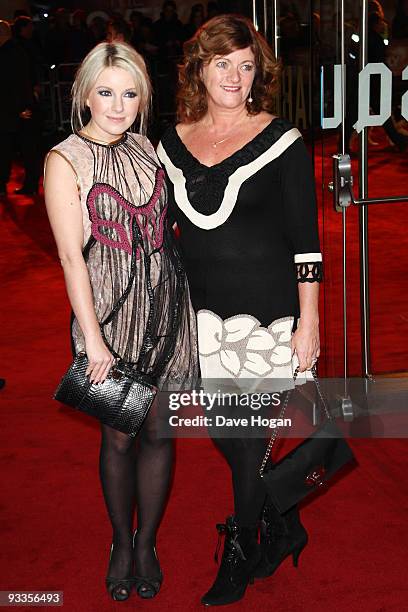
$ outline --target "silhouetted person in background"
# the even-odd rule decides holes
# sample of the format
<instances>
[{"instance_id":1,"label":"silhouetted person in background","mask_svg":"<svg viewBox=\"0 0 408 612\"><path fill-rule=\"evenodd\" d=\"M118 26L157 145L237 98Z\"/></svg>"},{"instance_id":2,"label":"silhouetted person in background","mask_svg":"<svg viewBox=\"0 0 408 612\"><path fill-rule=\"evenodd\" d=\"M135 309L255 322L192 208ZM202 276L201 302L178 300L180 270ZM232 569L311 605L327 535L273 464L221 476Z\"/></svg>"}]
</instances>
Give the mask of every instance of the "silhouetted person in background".
<instances>
[{"instance_id":1,"label":"silhouetted person in background","mask_svg":"<svg viewBox=\"0 0 408 612\"><path fill-rule=\"evenodd\" d=\"M206 20L208 20L220 14L220 10L217 2L213 1L209 1L207 5L207 15Z\"/></svg>"},{"instance_id":2,"label":"silhouetted person in background","mask_svg":"<svg viewBox=\"0 0 408 612\"><path fill-rule=\"evenodd\" d=\"M29 107L31 113L30 117L19 118L18 137L22 160L25 172L23 187L14 190L17 195L31 195L37 193L41 167L41 114L39 100L40 95L41 67L45 60L38 42L34 38L34 25L32 19L26 16L19 16L13 24L13 30L16 43L25 53L29 69L30 84L32 95L32 101Z\"/></svg>"},{"instance_id":3,"label":"silhouetted person in background","mask_svg":"<svg viewBox=\"0 0 408 612\"><path fill-rule=\"evenodd\" d=\"M399 0L397 7L396 14L392 22L392 38L408 38L408 0Z\"/></svg>"},{"instance_id":4,"label":"silhouetted person in background","mask_svg":"<svg viewBox=\"0 0 408 612\"><path fill-rule=\"evenodd\" d=\"M381 4L375 0L371 0L368 7L367 54L368 63L382 63L386 64L386 47L383 36L384 30L386 23L384 19L384 13ZM345 147L346 153L350 153L350 139L353 132L353 126L356 122L358 118L358 89L356 86L356 81L358 84L358 64L359 50L357 44L346 71L347 79L346 88L347 104L345 122ZM400 152L405 151L408 144L408 138L403 134L397 131L391 117L382 125L388 137ZM370 106L374 114L379 114L380 108L381 84L379 80L372 77L370 91Z\"/></svg>"},{"instance_id":5,"label":"silhouetted person in background","mask_svg":"<svg viewBox=\"0 0 408 612\"><path fill-rule=\"evenodd\" d=\"M86 23L86 15L85 11L81 9L76 9L72 15L72 28L70 34L70 58L72 62L81 62L86 55L93 46L92 42L91 33L88 29Z\"/></svg>"},{"instance_id":6,"label":"silhouetted person in background","mask_svg":"<svg viewBox=\"0 0 408 612\"><path fill-rule=\"evenodd\" d=\"M182 51L183 31L183 26L178 17L176 4L171 0L166 0L163 5L160 19L156 21L153 25L154 36L159 47L159 53L163 58L181 55Z\"/></svg>"},{"instance_id":7,"label":"silhouetted person in background","mask_svg":"<svg viewBox=\"0 0 408 612\"><path fill-rule=\"evenodd\" d=\"M129 24L122 18L118 16L110 20L107 25L107 31L106 38L107 42L125 42L129 44L131 41L131 29Z\"/></svg>"},{"instance_id":8,"label":"silhouetted person in background","mask_svg":"<svg viewBox=\"0 0 408 612\"><path fill-rule=\"evenodd\" d=\"M53 21L46 37L45 47L50 65L51 64L59 64L68 62L72 59L70 57L71 39L71 31L72 29L69 23L69 14L65 8L58 8L55 13Z\"/></svg>"},{"instance_id":9,"label":"silhouetted person in background","mask_svg":"<svg viewBox=\"0 0 408 612\"><path fill-rule=\"evenodd\" d=\"M285 63L290 63L290 54L295 48L301 44L301 22L299 16L295 13L289 10L288 10L286 14L282 16L279 22L280 32L280 51Z\"/></svg>"},{"instance_id":10,"label":"silhouetted person in background","mask_svg":"<svg viewBox=\"0 0 408 612\"><path fill-rule=\"evenodd\" d=\"M39 39L35 34L34 24L32 18L28 16L19 16L14 21L12 28L12 32L15 39L24 50L26 52L29 63L31 80L34 86L40 82L41 71L41 67L46 61Z\"/></svg>"},{"instance_id":11,"label":"silhouetted person in background","mask_svg":"<svg viewBox=\"0 0 408 612\"><path fill-rule=\"evenodd\" d=\"M142 54L149 67L150 71L152 67L152 63L157 57L159 52L159 48L155 40L153 25L151 20L146 18L143 21L141 28L139 44L140 53Z\"/></svg>"},{"instance_id":12,"label":"silhouetted person in background","mask_svg":"<svg viewBox=\"0 0 408 612\"><path fill-rule=\"evenodd\" d=\"M184 39L187 40L191 38L202 24L203 25L205 21L204 5L200 3L192 5L189 21L184 27Z\"/></svg>"},{"instance_id":13,"label":"silhouetted person in background","mask_svg":"<svg viewBox=\"0 0 408 612\"><path fill-rule=\"evenodd\" d=\"M91 48L100 42L104 41L106 38L107 25L107 21L100 16L96 15L92 20L89 25L89 29L91 40Z\"/></svg>"},{"instance_id":14,"label":"silhouetted person in background","mask_svg":"<svg viewBox=\"0 0 408 612\"><path fill-rule=\"evenodd\" d=\"M386 46L384 42L384 29L387 25L384 19L384 14L382 10L377 10L377 2L370 2L369 9L373 6L373 12L369 13L368 20L368 47L367 54L369 63L375 63L380 62L386 64ZM391 117L382 125L389 138L399 151L403 151L407 148L408 138L397 131ZM377 115L380 111L380 81L372 78L371 85L370 106Z\"/></svg>"},{"instance_id":15,"label":"silhouetted person in background","mask_svg":"<svg viewBox=\"0 0 408 612\"><path fill-rule=\"evenodd\" d=\"M9 24L5 21L0 21L0 72L3 86L0 98L0 195L6 195L6 186L10 176L12 160L18 133L20 120L28 121L32 113L33 95L29 72L29 67L25 52L12 38L12 32Z\"/></svg>"},{"instance_id":16,"label":"silhouetted person in background","mask_svg":"<svg viewBox=\"0 0 408 612\"><path fill-rule=\"evenodd\" d=\"M131 29L131 43L134 48L140 52L140 45L142 37L142 27L144 20L143 14L138 11L132 11L129 18Z\"/></svg>"}]
</instances>

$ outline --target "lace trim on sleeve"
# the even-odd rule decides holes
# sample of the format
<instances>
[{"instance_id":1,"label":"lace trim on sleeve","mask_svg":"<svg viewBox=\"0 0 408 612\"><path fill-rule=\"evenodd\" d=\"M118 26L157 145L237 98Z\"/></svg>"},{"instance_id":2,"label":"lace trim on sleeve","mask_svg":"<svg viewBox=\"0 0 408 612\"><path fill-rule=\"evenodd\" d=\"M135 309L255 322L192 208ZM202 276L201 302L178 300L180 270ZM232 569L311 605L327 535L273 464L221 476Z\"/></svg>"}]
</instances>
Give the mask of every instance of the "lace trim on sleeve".
<instances>
[{"instance_id":1,"label":"lace trim on sleeve","mask_svg":"<svg viewBox=\"0 0 408 612\"><path fill-rule=\"evenodd\" d=\"M315 261L313 262L307 262L295 263L297 278L297 282L322 282L323 278L323 266L321 261Z\"/></svg>"}]
</instances>

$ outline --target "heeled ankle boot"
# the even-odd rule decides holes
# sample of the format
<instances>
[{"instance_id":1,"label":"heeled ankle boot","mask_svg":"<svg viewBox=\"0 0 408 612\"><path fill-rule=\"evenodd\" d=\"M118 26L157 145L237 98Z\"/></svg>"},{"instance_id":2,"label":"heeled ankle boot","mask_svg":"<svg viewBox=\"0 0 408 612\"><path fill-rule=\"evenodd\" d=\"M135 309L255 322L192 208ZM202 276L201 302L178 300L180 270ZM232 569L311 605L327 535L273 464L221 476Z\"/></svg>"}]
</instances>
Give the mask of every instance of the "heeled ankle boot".
<instances>
[{"instance_id":1,"label":"heeled ankle boot","mask_svg":"<svg viewBox=\"0 0 408 612\"><path fill-rule=\"evenodd\" d=\"M257 538L257 526L249 527L240 527L232 516L226 519L226 524L216 524L219 536L215 558L217 563L222 534L225 534L224 548L220 565L215 581L207 593L202 597L201 602L208 606L222 605L235 602L243 598L248 584L253 582L253 573L261 558L261 553Z\"/></svg>"},{"instance_id":2,"label":"heeled ankle boot","mask_svg":"<svg viewBox=\"0 0 408 612\"><path fill-rule=\"evenodd\" d=\"M282 515L277 510L273 504L267 500L262 515L260 534L261 560L254 573L254 578L263 578L271 576L276 570L285 558L292 554L293 564L297 568L300 553L306 545L308 541L308 535L300 520L298 507L294 506Z\"/></svg>"}]
</instances>

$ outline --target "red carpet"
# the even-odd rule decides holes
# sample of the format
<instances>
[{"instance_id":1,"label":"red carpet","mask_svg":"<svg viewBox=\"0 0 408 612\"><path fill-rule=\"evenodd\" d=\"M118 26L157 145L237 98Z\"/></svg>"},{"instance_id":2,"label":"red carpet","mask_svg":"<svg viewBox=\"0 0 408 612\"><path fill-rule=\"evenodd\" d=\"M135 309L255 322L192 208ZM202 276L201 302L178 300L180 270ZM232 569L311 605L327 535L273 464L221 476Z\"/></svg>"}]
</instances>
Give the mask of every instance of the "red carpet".
<instances>
[{"instance_id":1,"label":"red carpet","mask_svg":"<svg viewBox=\"0 0 408 612\"><path fill-rule=\"evenodd\" d=\"M215 522L221 522L231 510L231 494L226 465L208 440L178 440L174 484L167 511L159 533L158 550L165 576L163 588L156 600L143 602L134 596L126 603L112 603L103 587L108 560L110 530L97 475L99 432L94 421L58 404L50 398L60 376L69 362L68 309L61 272L45 218L43 202L11 198L1 208L2 239L0 244L2 347L1 375L7 379L7 386L0 394L2 420L0 460L2 478L0 590L64 590L64 609L70 612L96 612L137 609L190 611L202 609L198 600L212 582L216 567L212 559L216 542ZM237 610L278 610L282 612L328 612L399 612L407 607L408 589L406 585L407 515L407 442L403 440L352 440L359 465L327 492L306 505L302 515L310 539L296 570L287 559L272 578L249 587L245 599L233 608ZM390 279L394 272L401 283L406 265L395 272L393 267L406 256L406 237L395 207L389 216L391 244L373 255L377 268L375 279ZM327 354L338 337L334 318L328 325L326 316L326 350ZM392 334L387 330L386 340L404 345L403 317ZM339 265L332 251L326 272L326 283L333 268ZM387 311L397 308L395 295L386 295ZM353 351L358 349L355 326L352 331ZM326 297L326 314L330 314L332 296ZM381 353L381 334L376 351Z\"/></svg>"}]
</instances>

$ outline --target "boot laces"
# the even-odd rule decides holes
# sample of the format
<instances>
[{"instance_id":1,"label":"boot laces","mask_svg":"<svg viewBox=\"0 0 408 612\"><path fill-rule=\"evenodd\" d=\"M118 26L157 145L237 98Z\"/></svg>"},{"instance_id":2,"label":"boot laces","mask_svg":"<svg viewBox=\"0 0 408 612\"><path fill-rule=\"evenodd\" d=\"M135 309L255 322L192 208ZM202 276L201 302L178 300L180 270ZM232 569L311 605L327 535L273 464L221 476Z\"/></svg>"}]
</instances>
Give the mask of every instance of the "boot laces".
<instances>
[{"instance_id":1,"label":"boot laces","mask_svg":"<svg viewBox=\"0 0 408 612\"><path fill-rule=\"evenodd\" d=\"M287 528L283 518L277 518L271 511L267 505L265 507L261 523L261 527L263 532L267 539L271 542L275 542L279 540L287 534Z\"/></svg>"},{"instance_id":2,"label":"boot laces","mask_svg":"<svg viewBox=\"0 0 408 612\"><path fill-rule=\"evenodd\" d=\"M218 539L214 559L217 564L218 562L218 557L223 534L225 538L223 556L223 560L230 562L232 562L236 560L238 556L243 560L247 560L238 541L239 530L237 526L230 527L225 524L217 524L216 526L218 533ZM226 537L228 533L230 537Z\"/></svg>"}]
</instances>

